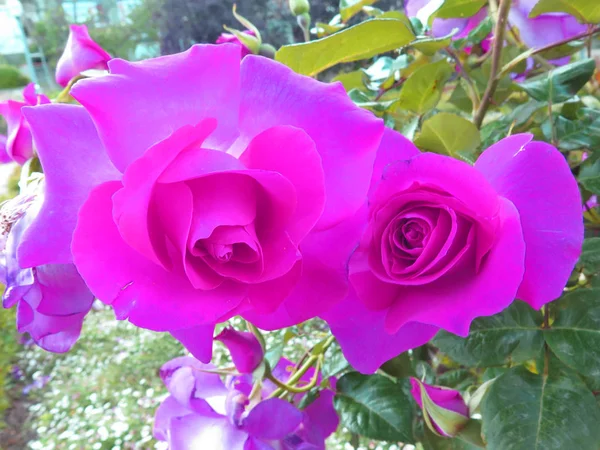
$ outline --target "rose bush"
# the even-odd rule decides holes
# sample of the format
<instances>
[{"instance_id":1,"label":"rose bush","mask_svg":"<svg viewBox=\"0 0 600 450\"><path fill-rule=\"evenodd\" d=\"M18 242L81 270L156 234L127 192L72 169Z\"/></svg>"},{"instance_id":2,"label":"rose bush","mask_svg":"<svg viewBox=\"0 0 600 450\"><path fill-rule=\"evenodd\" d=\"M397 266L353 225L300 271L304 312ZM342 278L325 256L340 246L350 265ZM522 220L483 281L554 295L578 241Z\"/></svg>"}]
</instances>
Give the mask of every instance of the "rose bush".
<instances>
[{"instance_id":1,"label":"rose bush","mask_svg":"<svg viewBox=\"0 0 600 450\"><path fill-rule=\"evenodd\" d=\"M194 355L169 361L160 372L168 393L156 414L154 436L171 448L276 449L322 449L340 422L337 438L374 449L374 439L427 450L443 448L572 448L596 450L600 441L600 406L594 397L599 382L598 251L600 165L594 152L600 143L600 118L593 52L600 14L584 2L523 1L469 2L411 0L405 4L410 19L398 11L385 12L366 2L340 2L339 14L311 29L310 4L305 1L288 3L305 41L274 50L251 22L233 10L233 16L249 33L225 27L236 39L216 45L195 45L182 53L136 62L113 59L89 39L86 29L74 26L56 75L66 87L52 102L29 85L25 102L0 103L8 119L7 156L20 163L20 196L2 206L2 273L7 285L3 307L17 306L17 327L45 349L62 353L72 347L95 297L111 307L117 318L151 331L170 333Z\"/></svg>"}]
</instances>

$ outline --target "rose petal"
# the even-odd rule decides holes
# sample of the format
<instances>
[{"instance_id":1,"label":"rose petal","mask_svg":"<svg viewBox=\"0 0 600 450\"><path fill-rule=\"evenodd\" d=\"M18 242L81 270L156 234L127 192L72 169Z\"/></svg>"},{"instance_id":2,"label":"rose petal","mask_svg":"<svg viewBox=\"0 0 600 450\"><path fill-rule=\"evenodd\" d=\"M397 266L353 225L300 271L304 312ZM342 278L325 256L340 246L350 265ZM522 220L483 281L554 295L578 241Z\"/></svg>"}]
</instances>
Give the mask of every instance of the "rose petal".
<instances>
[{"instance_id":1,"label":"rose petal","mask_svg":"<svg viewBox=\"0 0 600 450\"><path fill-rule=\"evenodd\" d=\"M77 81L70 93L90 112L109 155L117 168L123 172L130 163L138 158L150 147L184 125L194 125L207 118L216 118L217 128L207 141L208 148L223 148L237 137L240 83L239 78L240 49L236 45L195 45L185 52L132 63L115 58L109 62L110 75Z\"/></svg>"},{"instance_id":2,"label":"rose petal","mask_svg":"<svg viewBox=\"0 0 600 450\"><path fill-rule=\"evenodd\" d=\"M468 336L470 324L475 317L492 315L504 310L514 299L524 273L525 246L518 212L512 203L501 197L499 215L500 225L494 246L490 249L485 262L475 276L474 272L457 272L434 283L416 287L403 287L388 311L385 321L386 332L394 334L409 322L418 322L433 325L462 336Z\"/></svg>"},{"instance_id":3,"label":"rose petal","mask_svg":"<svg viewBox=\"0 0 600 450\"><path fill-rule=\"evenodd\" d=\"M244 444L248 437L247 434L229 423L228 419L224 417L210 417L192 414L182 417L177 417L170 420L170 433L169 450L197 450L201 449L222 450L244 450Z\"/></svg>"},{"instance_id":4,"label":"rose petal","mask_svg":"<svg viewBox=\"0 0 600 450\"><path fill-rule=\"evenodd\" d=\"M144 155L129 165L123 177L123 188L114 195L113 202L113 217L121 235L127 244L158 265L167 269L171 267L166 242L160 239L164 234L159 225L160 221L159 217L149 217L149 211L154 185L159 177L180 152L193 145L201 143L214 131L216 124L215 119L207 119L194 126L185 126L177 130L167 138L148 149ZM185 230L184 237L189 233Z\"/></svg>"},{"instance_id":5,"label":"rose petal","mask_svg":"<svg viewBox=\"0 0 600 450\"><path fill-rule=\"evenodd\" d=\"M127 318L135 325L157 331L170 331L193 327L197 325L214 323L238 305L245 294L245 287L235 283L225 282L212 291L201 291L193 288L180 268L168 272L141 255L123 241L112 218L112 205L111 196L122 187L121 182L108 182L94 189L80 211L79 220L74 235L72 246L75 264L93 293L105 303L112 304L119 319Z\"/></svg>"},{"instance_id":6,"label":"rose petal","mask_svg":"<svg viewBox=\"0 0 600 450\"><path fill-rule=\"evenodd\" d=\"M321 157L325 176L326 200L324 212L318 224L319 228L327 228L352 215L363 204L370 180L376 151L383 133L383 123L370 113L355 106L348 97L341 84L325 84L304 76L296 74L283 65L265 58L249 55L241 61L241 81L240 138L229 152L240 155L251 140L263 131L278 125L289 125L304 130L313 141Z\"/></svg>"},{"instance_id":7,"label":"rose petal","mask_svg":"<svg viewBox=\"0 0 600 450\"><path fill-rule=\"evenodd\" d=\"M416 146L401 134L386 127L384 134L377 152L370 185L369 196L371 196L374 190L381 179L387 166L401 160L408 160L421 153Z\"/></svg>"},{"instance_id":8,"label":"rose petal","mask_svg":"<svg viewBox=\"0 0 600 450\"><path fill-rule=\"evenodd\" d=\"M238 372L245 374L251 373L256 369L263 359L264 353L262 346L255 336L249 332L240 332L230 328L226 328L214 339L223 343L227 348L234 364Z\"/></svg>"},{"instance_id":9,"label":"rose petal","mask_svg":"<svg viewBox=\"0 0 600 450\"><path fill-rule=\"evenodd\" d=\"M173 337L183 344L186 348L195 358L204 363L209 363L212 358L212 348L214 329L214 325L200 325L190 328L182 329L171 331Z\"/></svg>"},{"instance_id":10,"label":"rose petal","mask_svg":"<svg viewBox=\"0 0 600 450\"><path fill-rule=\"evenodd\" d=\"M250 169L259 169L273 171L281 174L291 181L296 189L297 204L294 214L286 228L292 240L298 244L315 225L322 213L325 201L325 184L323 170L320 157L311 138L303 130L288 126L275 126L264 131L253 138L245 152L240 156L240 160Z\"/></svg>"},{"instance_id":11,"label":"rose petal","mask_svg":"<svg viewBox=\"0 0 600 450\"><path fill-rule=\"evenodd\" d=\"M243 422L242 427L247 433L254 437L270 440L282 439L288 434L294 431L300 424L302 420L302 413L292 405L286 401L276 398L272 398L261 402L253 408ZM272 419L277 418L277 420Z\"/></svg>"},{"instance_id":12,"label":"rose petal","mask_svg":"<svg viewBox=\"0 0 600 450\"><path fill-rule=\"evenodd\" d=\"M289 280L296 283L285 285L292 289L287 291L280 287L272 289L268 285L264 290L260 285L250 287L249 294L253 303L254 294L261 298L261 294L268 295L269 288L274 292L269 295L274 296L276 292L284 294L285 300L278 309L268 314L255 309L242 313L244 317L262 329L271 330L287 327L300 323L323 313L345 297L348 288L347 273L348 260L359 239L363 229L367 214L366 207L360 210L350 219L343 222L332 228L323 231L310 233L301 243L302 265L296 268L301 271L298 278Z\"/></svg>"},{"instance_id":13,"label":"rose petal","mask_svg":"<svg viewBox=\"0 0 600 450\"><path fill-rule=\"evenodd\" d=\"M101 46L91 39L86 25L73 25L69 27L70 29L69 36L64 51L58 61L56 68L56 82L61 86L66 87L70 81L84 71L91 69L107 69L107 63L112 57Z\"/></svg>"},{"instance_id":14,"label":"rose petal","mask_svg":"<svg viewBox=\"0 0 600 450\"><path fill-rule=\"evenodd\" d=\"M526 247L525 260L525 274L517 296L536 309L560 296L580 253L583 240L583 222L581 214L581 199L577 184L563 155L550 145L540 142L531 142L532 135L516 135L502 140L484 152L474 167L484 174L501 195L510 200L518 210Z\"/></svg>"},{"instance_id":15,"label":"rose petal","mask_svg":"<svg viewBox=\"0 0 600 450\"><path fill-rule=\"evenodd\" d=\"M350 289L348 296L329 311L321 316L328 324L341 347L344 355L353 368L364 374L373 374L385 362L406 351L429 342L439 329L435 326L412 322L406 324L393 334L388 334L384 328L386 311L370 311L359 301L354 289Z\"/></svg>"},{"instance_id":16,"label":"rose petal","mask_svg":"<svg viewBox=\"0 0 600 450\"><path fill-rule=\"evenodd\" d=\"M106 181L120 178L120 174L114 167L106 155L90 117L82 107L71 105L54 104L22 109L30 125L45 176L44 201L38 215L26 232L19 249L19 259L24 268L52 263L56 264L73 262L70 247L77 219L77 214L92 188Z\"/></svg>"}]
</instances>

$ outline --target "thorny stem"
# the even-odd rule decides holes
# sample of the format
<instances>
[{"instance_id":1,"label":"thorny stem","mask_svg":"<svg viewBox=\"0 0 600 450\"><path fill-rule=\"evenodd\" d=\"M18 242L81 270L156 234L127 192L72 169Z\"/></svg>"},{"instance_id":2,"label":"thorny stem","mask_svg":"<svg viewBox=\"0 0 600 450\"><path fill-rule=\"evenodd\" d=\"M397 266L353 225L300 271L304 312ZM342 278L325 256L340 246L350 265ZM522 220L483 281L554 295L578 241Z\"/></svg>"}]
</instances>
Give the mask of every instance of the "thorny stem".
<instances>
[{"instance_id":1,"label":"thorny stem","mask_svg":"<svg viewBox=\"0 0 600 450\"><path fill-rule=\"evenodd\" d=\"M587 57L590 58L592 57L592 44L593 42L591 33L593 29L593 25L589 23L588 28L588 36L586 44L587 50Z\"/></svg>"},{"instance_id":2,"label":"thorny stem","mask_svg":"<svg viewBox=\"0 0 600 450\"><path fill-rule=\"evenodd\" d=\"M494 32L494 40L492 52L492 62L489 80L481 102L474 116L474 122L478 129L480 128L498 84L499 78L497 77L500 66L503 45L504 43L504 34L506 27L508 14L510 9L511 0L501 0L498 11L498 15Z\"/></svg>"},{"instance_id":3,"label":"thorny stem","mask_svg":"<svg viewBox=\"0 0 600 450\"><path fill-rule=\"evenodd\" d=\"M553 99L549 98L548 103L548 109L549 121L551 133L551 139L552 143L555 147L558 146L558 140L555 127L554 119L552 111L552 100Z\"/></svg>"}]
</instances>

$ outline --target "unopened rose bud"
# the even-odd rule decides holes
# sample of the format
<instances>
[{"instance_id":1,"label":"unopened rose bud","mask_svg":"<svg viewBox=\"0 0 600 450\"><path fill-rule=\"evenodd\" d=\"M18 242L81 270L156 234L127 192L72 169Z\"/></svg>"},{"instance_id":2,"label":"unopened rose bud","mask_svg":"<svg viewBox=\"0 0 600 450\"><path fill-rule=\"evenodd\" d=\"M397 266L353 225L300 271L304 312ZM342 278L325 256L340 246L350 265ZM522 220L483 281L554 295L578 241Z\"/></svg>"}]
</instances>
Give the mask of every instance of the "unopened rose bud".
<instances>
[{"instance_id":1,"label":"unopened rose bud","mask_svg":"<svg viewBox=\"0 0 600 450\"><path fill-rule=\"evenodd\" d=\"M423 383L415 378L411 378L411 382L412 388L411 393L423 412L423 416L427 425L431 431L439 435L447 437L452 437L456 436L469 420L469 413L468 408L459 392L448 388L428 385Z\"/></svg>"},{"instance_id":2,"label":"unopened rose bud","mask_svg":"<svg viewBox=\"0 0 600 450\"><path fill-rule=\"evenodd\" d=\"M300 27L304 30L308 30L310 26L311 22L311 18L310 14L306 13L305 14L299 15L297 17L297 22Z\"/></svg>"},{"instance_id":3,"label":"unopened rose bud","mask_svg":"<svg viewBox=\"0 0 600 450\"><path fill-rule=\"evenodd\" d=\"M259 365L263 359L264 353L261 345L257 338L250 332L243 332L237 331L232 328L226 328L214 339L223 343L229 351L234 364L237 370L243 374L252 373Z\"/></svg>"},{"instance_id":4,"label":"unopened rose bud","mask_svg":"<svg viewBox=\"0 0 600 450\"><path fill-rule=\"evenodd\" d=\"M289 5L291 12L296 16L298 16L309 13L310 7L308 0L289 0Z\"/></svg>"}]
</instances>

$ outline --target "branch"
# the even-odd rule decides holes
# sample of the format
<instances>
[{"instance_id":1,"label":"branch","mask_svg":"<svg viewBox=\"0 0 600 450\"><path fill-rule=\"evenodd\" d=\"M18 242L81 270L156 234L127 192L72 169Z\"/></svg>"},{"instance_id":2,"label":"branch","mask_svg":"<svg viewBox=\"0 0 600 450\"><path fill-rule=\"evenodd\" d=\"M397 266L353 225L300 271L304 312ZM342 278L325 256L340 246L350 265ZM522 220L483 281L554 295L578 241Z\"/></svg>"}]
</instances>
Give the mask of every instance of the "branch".
<instances>
[{"instance_id":1,"label":"branch","mask_svg":"<svg viewBox=\"0 0 600 450\"><path fill-rule=\"evenodd\" d=\"M507 23L507 19L511 4L511 0L501 0L498 11L498 15L494 32L494 40L492 52L492 62L489 80L481 102L474 116L474 122L478 129L480 128L486 113L496 89L499 81L498 74L504 41L504 35Z\"/></svg>"},{"instance_id":2,"label":"branch","mask_svg":"<svg viewBox=\"0 0 600 450\"><path fill-rule=\"evenodd\" d=\"M538 54L569 43L578 40L589 38L596 34L600 33L600 27L596 27L578 35L568 38L562 40L537 49L532 49L519 55L504 66L498 75L499 79L510 71L518 64L522 61L530 57Z\"/></svg>"}]
</instances>

